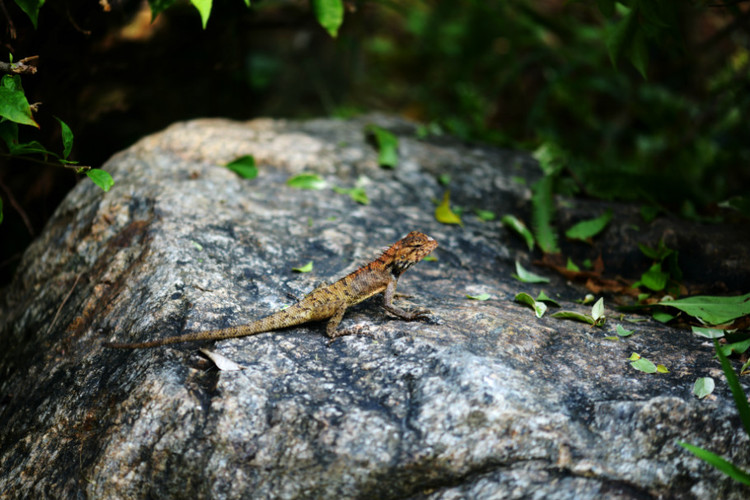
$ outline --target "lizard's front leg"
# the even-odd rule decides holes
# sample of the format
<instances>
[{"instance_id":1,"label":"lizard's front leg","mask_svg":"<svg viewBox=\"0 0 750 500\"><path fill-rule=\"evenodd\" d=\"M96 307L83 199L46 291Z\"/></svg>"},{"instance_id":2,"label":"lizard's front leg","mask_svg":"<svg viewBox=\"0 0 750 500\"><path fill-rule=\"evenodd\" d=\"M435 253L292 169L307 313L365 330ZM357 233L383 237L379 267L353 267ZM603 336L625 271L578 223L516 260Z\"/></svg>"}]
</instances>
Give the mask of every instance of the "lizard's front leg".
<instances>
[{"instance_id":1,"label":"lizard's front leg","mask_svg":"<svg viewBox=\"0 0 750 500\"><path fill-rule=\"evenodd\" d=\"M396 306L392 303L395 293L397 283L397 279L393 279L388 284L383 294L383 307L392 314L402 319L410 321L420 319L426 319L429 315L431 311L418 309L413 311L407 311Z\"/></svg>"}]
</instances>

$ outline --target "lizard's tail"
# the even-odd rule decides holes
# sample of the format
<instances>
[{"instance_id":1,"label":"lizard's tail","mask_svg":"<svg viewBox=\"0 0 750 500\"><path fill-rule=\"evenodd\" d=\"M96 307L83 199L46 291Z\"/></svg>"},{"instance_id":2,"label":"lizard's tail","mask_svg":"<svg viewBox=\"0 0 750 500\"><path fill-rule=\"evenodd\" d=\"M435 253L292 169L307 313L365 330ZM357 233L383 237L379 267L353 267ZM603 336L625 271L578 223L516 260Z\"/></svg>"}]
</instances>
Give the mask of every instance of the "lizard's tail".
<instances>
[{"instance_id":1,"label":"lizard's tail","mask_svg":"<svg viewBox=\"0 0 750 500\"><path fill-rule=\"evenodd\" d=\"M105 342L104 347L120 349L132 349L157 347L170 344L194 341L209 341L236 338L287 328L311 321L320 319L331 318L328 309L321 309L321 314L317 315L311 313L311 307L303 298L303 301L264 318L259 319L248 324L221 329L195 332L179 336L168 337L149 341L129 343Z\"/></svg>"},{"instance_id":2,"label":"lizard's tail","mask_svg":"<svg viewBox=\"0 0 750 500\"><path fill-rule=\"evenodd\" d=\"M101 345L106 348L123 349L151 348L169 344L195 340L195 339L180 337L168 337L166 338L150 341L130 343L109 342L105 342Z\"/></svg>"},{"instance_id":3,"label":"lizard's tail","mask_svg":"<svg viewBox=\"0 0 750 500\"><path fill-rule=\"evenodd\" d=\"M194 341L219 340L229 338L235 338L263 332L257 328L253 328L254 324L238 327L232 327L224 329L196 332L183 335L163 338L149 341L128 343L110 342L102 343L105 348L126 349L153 348L170 344Z\"/></svg>"}]
</instances>

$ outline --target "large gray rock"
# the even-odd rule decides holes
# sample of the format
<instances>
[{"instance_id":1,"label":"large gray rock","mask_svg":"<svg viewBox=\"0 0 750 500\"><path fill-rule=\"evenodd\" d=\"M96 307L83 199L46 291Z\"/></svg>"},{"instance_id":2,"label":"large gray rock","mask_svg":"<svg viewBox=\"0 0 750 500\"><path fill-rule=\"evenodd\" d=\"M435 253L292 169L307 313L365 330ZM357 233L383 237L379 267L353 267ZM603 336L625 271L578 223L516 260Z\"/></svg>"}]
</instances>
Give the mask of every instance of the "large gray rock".
<instances>
[{"instance_id":1,"label":"large gray rock","mask_svg":"<svg viewBox=\"0 0 750 500\"><path fill-rule=\"evenodd\" d=\"M108 194L83 181L65 200L39 240L28 250L15 280L0 301L0 490L3 498L571 498L747 498L750 493L677 446L678 439L705 446L749 470L750 449L711 346L682 331L651 322L638 324L634 336L612 342L616 320L601 329L535 315L511 300L519 290L560 296L568 309L585 310L568 301L585 293L556 276L548 286L524 285L510 278L514 259L530 260L521 243L497 222L482 222L465 212L465 227L441 225L433 219L433 200L443 196L437 175L450 173L452 196L460 205L517 214L528 200L528 187L511 179L537 170L526 155L452 143L418 141L409 123L370 117L400 135L401 162L396 170L381 169L363 131L368 120L295 122L260 120L244 123L209 119L177 124L114 156L105 167L118 181ZM431 322L405 322L385 314L375 298L346 313L342 328L359 327L370 335L346 336L328 346L322 324L213 343L183 344L147 350L125 351L102 348L102 341L135 341L244 323L287 305L322 282L348 273L411 230L420 230L438 239L437 262L422 262L403 276L401 306L432 309ZM372 202L363 206L332 190L302 191L285 186L288 176L316 171L332 185L351 187L360 179ZM245 154L255 155L261 174L245 181L219 165ZM626 358L635 351L669 368L669 373L649 375L632 369ZM718 382L715 394L700 402L690 393L696 377L711 376ZM244 366L240 371L220 371L198 351L203 346ZM291 268L312 260L316 266L311 274L293 274ZM616 219L625 226L636 210L619 206ZM467 300L464 295L485 292L494 298L485 302ZM730 275L748 271L742 265L728 268Z\"/></svg>"}]
</instances>

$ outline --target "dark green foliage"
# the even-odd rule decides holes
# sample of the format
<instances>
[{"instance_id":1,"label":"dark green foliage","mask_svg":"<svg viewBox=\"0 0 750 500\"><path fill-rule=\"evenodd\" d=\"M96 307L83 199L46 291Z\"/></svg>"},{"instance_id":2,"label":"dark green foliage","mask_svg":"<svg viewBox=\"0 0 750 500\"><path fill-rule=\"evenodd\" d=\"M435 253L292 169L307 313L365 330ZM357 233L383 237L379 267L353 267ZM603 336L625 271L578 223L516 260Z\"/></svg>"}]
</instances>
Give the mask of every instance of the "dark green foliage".
<instances>
[{"instance_id":1,"label":"dark green foliage","mask_svg":"<svg viewBox=\"0 0 750 500\"><path fill-rule=\"evenodd\" d=\"M750 93L745 91L750 80L748 51L731 36L742 28L732 20L741 14L735 7L723 9L681 0L655 0L551 2L514 1L490 2L476 0L464 2L403 2L396 13L381 13L381 24L393 27L368 38L369 68L359 85L363 96L376 94L395 108L406 108L418 119L439 123L442 129L467 139L488 141L503 145L531 149L544 142L555 142L570 153L569 174L586 194L600 197L651 200L673 210L688 213L742 192L750 180L743 168L750 157L750 121L741 118L750 114Z\"/></svg>"}]
</instances>

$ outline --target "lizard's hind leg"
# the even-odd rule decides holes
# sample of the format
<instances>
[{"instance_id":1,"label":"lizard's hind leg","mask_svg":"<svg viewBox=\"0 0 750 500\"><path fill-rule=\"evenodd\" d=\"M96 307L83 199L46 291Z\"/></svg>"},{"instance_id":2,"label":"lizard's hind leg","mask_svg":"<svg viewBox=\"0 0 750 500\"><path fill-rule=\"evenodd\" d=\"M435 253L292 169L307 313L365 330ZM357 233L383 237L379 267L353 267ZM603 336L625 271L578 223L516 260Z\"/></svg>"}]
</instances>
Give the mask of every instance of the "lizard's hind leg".
<instances>
[{"instance_id":1,"label":"lizard's hind leg","mask_svg":"<svg viewBox=\"0 0 750 500\"><path fill-rule=\"evenodd\" d=\"M341 306L329 320L326 326L326 333L329 338L327 345L329 346L338 338L349 335L361 334L370 335L370 332L364 331L364 327L360 325L349 328L338 328L341 321L346 310L346 306Z\"/></svg>"}]
</instances>

